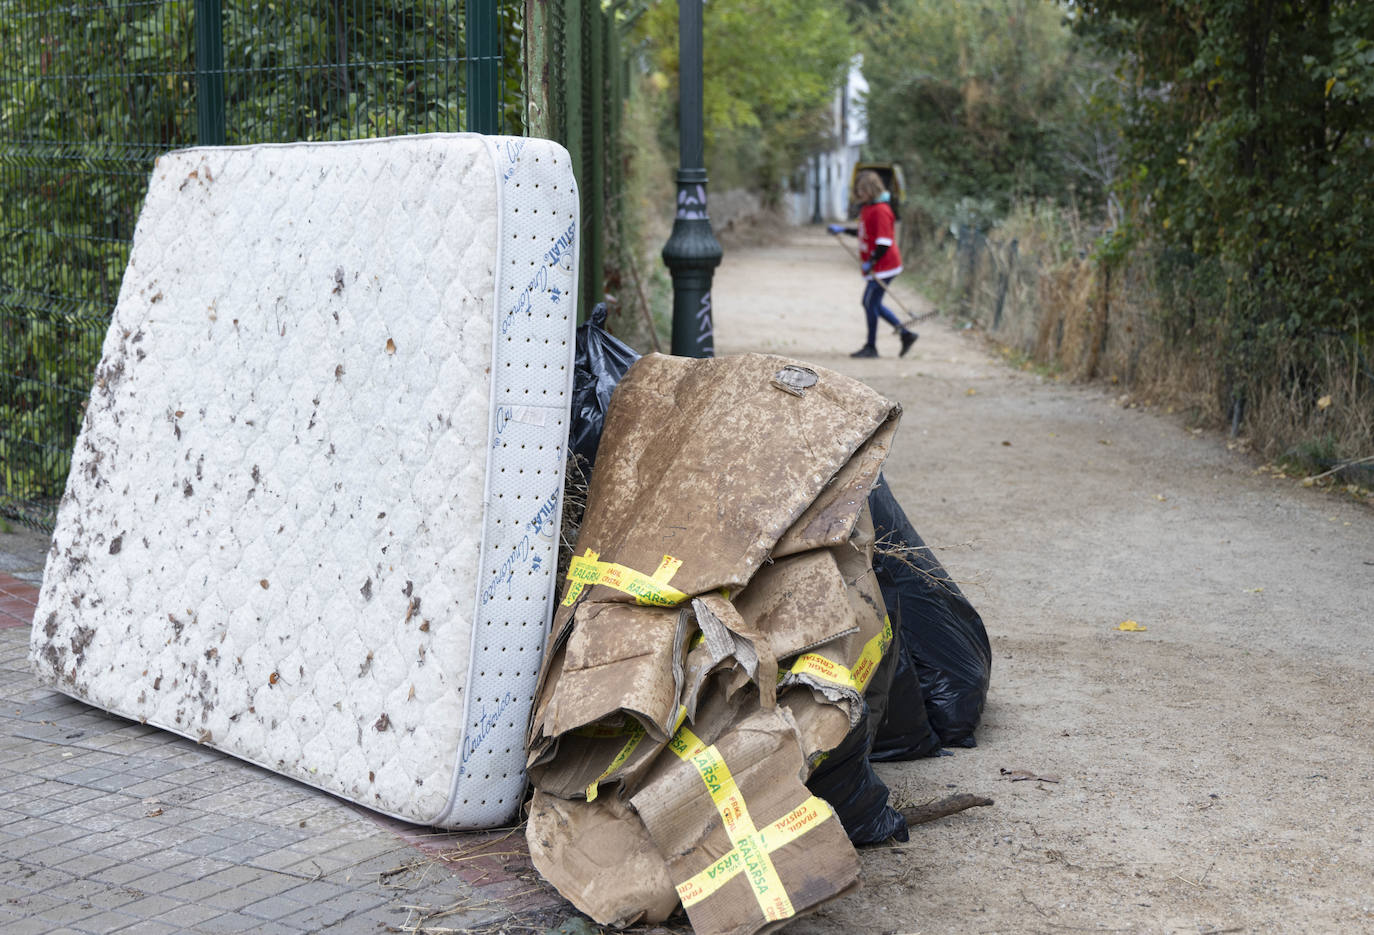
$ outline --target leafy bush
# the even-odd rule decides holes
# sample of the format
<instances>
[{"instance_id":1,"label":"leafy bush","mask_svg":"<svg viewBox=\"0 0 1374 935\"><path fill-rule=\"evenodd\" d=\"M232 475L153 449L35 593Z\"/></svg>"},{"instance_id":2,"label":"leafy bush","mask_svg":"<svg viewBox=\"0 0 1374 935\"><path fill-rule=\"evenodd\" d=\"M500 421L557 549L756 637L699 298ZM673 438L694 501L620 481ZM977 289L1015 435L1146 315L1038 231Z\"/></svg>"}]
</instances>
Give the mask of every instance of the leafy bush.
<instances>
[{"instance_id":1,"label":"leafy bush","mask_svg":"<svg viewBox=\"0 0 1374 935\"><path fill-rule=\"evenodd\" d=\"M1134 77L1123 114L1129 167L1124 192L1134 203L1133 229L1138 237L1196 255L1225 281L1217 313L1226 323L1239 368L1252 371L1275 346L1335 331L1365 343L1374 322L1374 191L1369 184L1374 166L1374 5L1358 0L1299 3L1198 0L1161 4L1140 0L1091 0L1076 5L1078 30L1120 53Z\"/></svg>"}]
</instances>

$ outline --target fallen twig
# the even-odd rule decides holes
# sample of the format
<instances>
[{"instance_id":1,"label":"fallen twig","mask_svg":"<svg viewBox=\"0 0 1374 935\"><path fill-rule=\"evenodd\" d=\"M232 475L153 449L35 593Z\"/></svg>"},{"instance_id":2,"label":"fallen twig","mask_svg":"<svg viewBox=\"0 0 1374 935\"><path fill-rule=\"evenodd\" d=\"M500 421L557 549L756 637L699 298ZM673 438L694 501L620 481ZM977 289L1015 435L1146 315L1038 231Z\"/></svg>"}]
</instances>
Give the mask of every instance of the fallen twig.
<instances>
[{"instance_id":1,"label":"fallen twig","mask_svg":"<svg viewBox=\"0 0 1374 935\"><path fill-rule=\"evenodd\" d=\"M1337 473L1347 468L1364 464L1374 462L1374 454L1339 464L1335 467L1320 474L1310 476L1304 479L1304 483L1314 482Z\"/></svg>"},{"instance_id":2,"label":"fallen twig","mask_svg":"<svg viewBox=\"0 0 1374 935\"><path fill-rule=\"evenodd\" d=\"M958 793L930 803L899 809L900 813L909 825L928 823L973 807L990 806L994 805L993 799L968 793Z\"/></svg>"}]
</instances>

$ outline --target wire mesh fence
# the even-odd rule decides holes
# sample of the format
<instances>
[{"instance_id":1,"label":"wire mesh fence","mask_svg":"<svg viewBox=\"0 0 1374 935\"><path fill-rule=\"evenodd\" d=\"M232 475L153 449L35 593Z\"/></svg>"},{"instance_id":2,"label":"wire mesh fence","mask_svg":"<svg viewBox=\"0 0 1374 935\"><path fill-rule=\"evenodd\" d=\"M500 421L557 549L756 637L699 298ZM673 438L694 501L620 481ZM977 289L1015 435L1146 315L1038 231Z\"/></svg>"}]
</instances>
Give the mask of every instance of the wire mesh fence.
<instances>
[{"instance_id":1,"label":"wire mesh fence","mask_svg":"<svg viewBox=\"0 0 1374 935\"><path fill-rule=\"evenodd\" d=\"M58 4L52 0L0 0L0 516L40 528L50 528L110 313L116 300L148 174L161 152L189 145L334 140L437 131L526 132L523 54L525 4L519 0L344 0L255 3L208 0L112 0Z\"/></svg>"}]
</instances>

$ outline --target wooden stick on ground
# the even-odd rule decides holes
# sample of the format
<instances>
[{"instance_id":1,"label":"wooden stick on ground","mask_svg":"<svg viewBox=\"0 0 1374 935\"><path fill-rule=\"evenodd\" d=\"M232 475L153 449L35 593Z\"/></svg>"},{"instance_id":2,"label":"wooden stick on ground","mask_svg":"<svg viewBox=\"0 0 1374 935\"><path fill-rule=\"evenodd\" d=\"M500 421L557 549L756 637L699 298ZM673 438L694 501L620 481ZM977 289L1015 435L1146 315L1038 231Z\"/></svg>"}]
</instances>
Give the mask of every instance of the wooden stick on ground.
<instances>
[{"instance_id":1,"label":"wooden stick on ground","mask_svg":"<svg viewBox=\"0 0 1374 935\"><path fill-rule=\"evenodd\" d=\"M990 806L995 803L992 799L968 793L959 793L927 804L898 809L909 825L928 823L973 807Z\"/></svg>"}]
</instances>

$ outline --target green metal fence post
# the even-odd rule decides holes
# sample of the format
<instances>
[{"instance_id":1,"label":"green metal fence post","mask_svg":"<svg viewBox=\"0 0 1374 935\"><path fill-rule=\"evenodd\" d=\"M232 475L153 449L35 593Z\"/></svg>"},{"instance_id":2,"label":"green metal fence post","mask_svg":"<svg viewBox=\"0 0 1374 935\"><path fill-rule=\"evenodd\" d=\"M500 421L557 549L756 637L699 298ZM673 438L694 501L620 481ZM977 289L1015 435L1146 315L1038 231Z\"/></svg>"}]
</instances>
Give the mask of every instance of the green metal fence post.
<instances>
[{"instance_id":1,"label":"green metal fence post","mask_svg":"<svg viewBox=\"0 0 1374 935\"><path fill-rule=\"evenodd\" d=\"M588 308L604 299L606 227L605 196L607 137L606 113L605 24L607 13L598 5L590 8L585 15L590 16L589 47L585 51L590 66L588 70L590 94L590 156L583 184L587 191L588 216L584 218L583 243L583 260L590 263L589 284L590 290L583 308Z\"/></svg>"},{"instance_id":2,"label":"green metal fence post","mask_svg":"<svg viewBox=\"0 0 1374 935\"><path fill-rule=\"evenodd\" d=\"M499 26L496 0L468 0L466 7L467 108L468 112L467 131L494 135L500 131L499 112L500 62Z\"/></svg>"},{"instance_id":3,"label":"green metal fence post","mask_svg":"<svg viewBox=\"0 0 1374 935\"><path fill-rule=\"evenodd\" d=\"M586 180L590 166L587 154L585 118L588 111L588 85L585 81L586 49L583 20L590 14L581 2L564 2L563 58L559 78L563 86L561 121L563 134L562 142L569 152L573 163L574 173L579 185L581 216L583 225L579 282L580 305L584 312L596 303L589 298L593 295L589 263L585 261L589 234L586 229L590 202Z\"/></svg>"},{"instance_id":4,"label":"green metal fence post","mask_svg":"<svg viewBox=\"0 0 1374 935\"><path fill-rule=\"evenodd\" d=\"M223 50L222 31L222 13L220 0L195 0L195 56L198 142L203 145L223 145L226 141Z\"/></svg>"}]
</instances>

